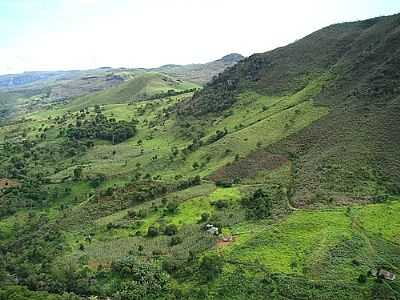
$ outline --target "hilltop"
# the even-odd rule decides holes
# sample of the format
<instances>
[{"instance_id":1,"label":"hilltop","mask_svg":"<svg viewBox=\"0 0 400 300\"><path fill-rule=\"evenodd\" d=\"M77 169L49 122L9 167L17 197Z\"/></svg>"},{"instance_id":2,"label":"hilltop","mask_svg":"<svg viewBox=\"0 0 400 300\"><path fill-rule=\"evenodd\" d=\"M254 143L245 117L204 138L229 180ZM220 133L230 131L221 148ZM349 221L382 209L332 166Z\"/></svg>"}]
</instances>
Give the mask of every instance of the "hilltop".
<instances>
[{"instance_id":1,"label":"hilltop","mask_svg":"<svg viewBox=\"0 0 400 300\"><path fill-rule=\"evenodd\" d=\"M215 61L210 62L203 64L176 65L167 65L154 69L155 71L167 74L183 80L190 81L198 84L203 85L211 80L215 76L222 72L227 68L232 66L245 58L241 54L231 53Z\"/></svg>"},{"instance_id":2,"label":"hilltop","mask_svg":"<svg viewBox=\"0 0 400 300\"><path fill-rule=\"evenodd\" d=\"M96 105L123 103L128 103L136 101L160 98L183 92L189 92L201 87L193 83L183 81L170 76L154 72L146 72L135 75L130 75L129 79L115 87L110 88L99 92L76 98L69 104L72 106L87 107Z\"/></svg>"},{"instance_id":3,"label":"hilltop","mask_svg":"<svg viewBox=\"0 0 400 300\"><path fill-rule=\"evenodd\" d=\"M41 109L55 104L66 103L75 98L82 98L74 102L91 102L99 100L99 104L110 103L124 102L152 97L157 93L164 93L170 90L179 91L197 88L209 81L214 76L236 63L244 57L239 54L229 54L218 60L203 64L179 65L168 65L153 69L137 68L132 69L124 68L114 68L106 67L90 70L53 71L24 72L20 74L0 75L0 120L19 114Z\"/></svg>"}]
</instances>

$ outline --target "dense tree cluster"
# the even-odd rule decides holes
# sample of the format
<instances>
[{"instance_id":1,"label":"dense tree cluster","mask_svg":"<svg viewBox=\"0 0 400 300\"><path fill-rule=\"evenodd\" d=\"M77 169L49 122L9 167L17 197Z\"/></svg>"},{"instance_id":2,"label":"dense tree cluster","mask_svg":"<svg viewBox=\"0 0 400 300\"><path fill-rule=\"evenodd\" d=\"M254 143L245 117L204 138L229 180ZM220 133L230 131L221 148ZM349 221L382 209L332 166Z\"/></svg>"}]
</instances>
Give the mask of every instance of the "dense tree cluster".
<instances>
[{"instance_id":1,"label":"dense tree cluster","mask_svg":"<svg viewBox=\"0 0 400 300\"><path fill-rule=\"evenodd\" d=\"M118 121L114 118L108 118L100 112L92 119L77 120L75 126L69 126L66 131L66 136L72 139L80 140L83 139L101 139L110 141L114 144L120 143L134 136L136 132L136 121Z\"/></svg>"},{"instance_id":2,"label":"dense tree cluster","mask_svg":"<svg viewBox=\"0 0 400 300\"><path fill-rule=\"evenodd\" d=\"M112 263L112 271L122 279L116 283L114 295L115 299L127 300L152 299L159 299L161 295L162 295L168 291L168 275L162 271L160 267L154 264L146 262L143 262L132 256L127 256Z\"/></svg>"},{"instance_id":3,"label":"dense tree cluster","mask_svg":"<svg viewBox=\"0 0 400 300\"><path fill-rule=\"evenodd\" d=\"M272 205L272 201L270 197L267 192L261 189L258 189L250 196L242 199L242 205L246 208L247 212L247 217L255 219L261 219L269 217L271 214Z\"/></svg>"},{"instance_id":4,"label":"dense tree cluster","mask_svg":"<svg viewBox=\"0 0 400 300\"><path fill-rule=\"evenodd\" d=\"M36 178L38 179L33 179L24 181L20 186L9 188L3 191L2 197L0 203L0 217L10 215L14 213L19 209L24 208L38 208L45 207L48 203L50 196L49 192L44 185L44 181L40 178Z\"/></svg>"},{"instance_id":5,"label":"dense tree cluster","mask_svg":"<svg viewBox=\"0 0 400 300\"><path fill-rule=\"evenodd\" d=\"M171 89L165 92L158 93L154 95L146 97L146 100L151 100L160 99L173 96L176 96L188 93L194 92L198 90L197 88L191 88L193 89L188 89L179 91Z\"/></svg>"}]
</instances>

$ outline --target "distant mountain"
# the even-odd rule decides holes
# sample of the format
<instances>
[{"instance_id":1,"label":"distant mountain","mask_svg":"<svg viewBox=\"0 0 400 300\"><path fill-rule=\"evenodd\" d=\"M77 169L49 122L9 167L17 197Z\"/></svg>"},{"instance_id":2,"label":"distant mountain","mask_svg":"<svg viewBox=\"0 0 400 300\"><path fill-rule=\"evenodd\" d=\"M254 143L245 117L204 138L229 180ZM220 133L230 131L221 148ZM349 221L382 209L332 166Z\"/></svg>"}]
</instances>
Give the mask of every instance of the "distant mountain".
<instances>
[{"instance_id":1,"label":"distant mountain","mask_svg":"<svg viewBox=\"0 0 400 300\"><path fill-rule=\"evenodd\" d=\"M164 73L175 77L180 79L197 83L203 85L209 81L215 76L225 70L225 69L234 65L245 57L237 53L233 53L227 55L222 58L215 61L210 62L203 64L176 65L165 65L158 68L153 69L153 71Z\"/></svg>"},{"instance_id":2,"label":"distant mountain","mask_svg":"<svg viewBox=\"0 0 400 300\"><path fill-rule=\"evenodd\" d=\"M41 72L25 72L20 74L4 75L0 75L0 89L11 89L26 86L37 83L52 80L66 80L71 79L77 76L81 71L63 71L45 72Z\"/></svg>"},{"instance_id":3,"label":"distant mountain","mask_svg":"<svg viewBox=\"0 0 400 300\"><path fill-rule=\"evenodd\" d=\"M8 89L8 90L24 88L37 88L51 85L57 83L57 82L73 80L88 76L96 76L105 75L108 71L112 71L112 69L98 68L100 69L86 70L79 70L57 71L38 71L26 72L18 74L0 75L0 90Z\"/></svg>"},{"instance_id":4,"label":"distant mountain","mask_svg":"<svg viewBox=\"0 0 400 300\"><path fill-rule=\"evenodd\" d=\"M49 71L35 71L16 74L0 75L0 90L11 90L25 88L37 88L52 85L58 85L61 81L69 89L69 82L73 80L78 80L72 85L81 86L87 84L81 80L88 80L99 79L103 77L109 82L115 79L110 77L113 73L126 72L143 72L152 71L164 73L181 79L203 84L212 79L212 77L223 71L224 69L233 65L244 58L241 54L229 54L218 60L203 64L178 65L170 64L162 66L158 68L149 69L139 68L135 69L121 68L101 67L96 69L86 70Z\"/></svg>"},{"instance_id":5,"label":"distant mountain","mask_svg":"<svg viewBox=\"0 0 400 300\"><path fill-rule=\"evenodd\" d=\"M104 67L90 70L48 71L41 71L25 72L20 74L0 75L0 102L2 106L0 112L0 119L9 117L23 106L23 111L30 110L53 103L64 102L74 98L85 97L74 102L99 101L99 104L111 103L131 101L133 99L145 99L152 96L158 92L165 92L170 89L177 91L188 89L197 88L210 80L219 73L235 64L244 57L239 54L229 54L218 60L204 64L178 65L171 64L152 69L138 68L133 69ZM36 101L31 101L33 96ZM118 86L127 82L119 88Z\"/></svg>"}]
</instances>

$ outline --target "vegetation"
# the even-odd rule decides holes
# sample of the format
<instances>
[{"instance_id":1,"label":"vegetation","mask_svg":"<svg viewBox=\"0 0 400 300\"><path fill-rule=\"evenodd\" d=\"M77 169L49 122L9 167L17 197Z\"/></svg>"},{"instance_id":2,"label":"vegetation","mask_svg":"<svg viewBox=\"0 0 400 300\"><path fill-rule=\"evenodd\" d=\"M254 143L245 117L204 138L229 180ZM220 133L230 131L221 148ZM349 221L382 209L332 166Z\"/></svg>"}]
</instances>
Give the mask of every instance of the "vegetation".
<instances>
[{"instance_id":1,"label":"vegetation","mask_svg":"<svg viewBox=\"0 0 400 300\"><path fill-rule=\"evenodd\" d=\"M0 299L123 299L280 299L397 299L399 294L400 230L398 108L399 92L396 87L398 72L399 15L330 26L288 46L247 58L217 76L200 91L197 85L182 81L179 67L165 66L154 72L139 70L103 71L102 75L122 81L98 90L55 103L48 99L58 84L25 77L26 83L40 89L41 97L23 83L24 91L0 93L1 114L6 117L0 127ZM372 275L379 268L398 275L394 281Z\"/></svg>"}]
</instances>

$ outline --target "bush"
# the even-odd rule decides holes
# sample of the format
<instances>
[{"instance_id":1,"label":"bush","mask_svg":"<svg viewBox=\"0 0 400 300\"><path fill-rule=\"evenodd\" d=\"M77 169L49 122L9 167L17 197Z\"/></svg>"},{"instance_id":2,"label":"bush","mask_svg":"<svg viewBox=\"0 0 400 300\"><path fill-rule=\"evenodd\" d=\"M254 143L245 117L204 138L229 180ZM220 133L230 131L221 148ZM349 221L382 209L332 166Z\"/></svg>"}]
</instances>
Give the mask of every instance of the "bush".
<instances>
[{"instance_id":1,"label":"bush","mask_svg":"<svg viewBox=\"0 0 400 300\"><path fill-rule=\"evenodd\" d=\"M232 187L232 182L230 181L223 180L220 180L216 181L216 186L221 187L226 187L224 188Z\"/></svg>"},{"instance_id":2,"label":"bush","mask_svg":"<svg viewBox=\"0 0 400 300\"><path fill-rule=\"evenodd\" d=\"M215 254L211 254L213 255L208 255L203 257L200 263L199 270L200 268L200 274L208 281L215 280L213 279L217 278L222 271L223 267L223 262L222 258Z\"/></svg>"},{"instance_id":3,"label":"bush","mask_svg":"<svg viewBox=\"0 0 400 300\"><path fill-rule=\"evenodd\" d=\"M178 229L176 225L174 224L169 224L165 227L164 234L170 236L175 235L178 231Z\"/></svg>"},{"instance_id":4,"label":"bush","mask_svg":"<svg viewBox=\"0 0 400 300\"><path fill-rule=\"evenodd\" d=\"M148 237L155 237L159 235L159 231L157 227L153 226L149 226L147 234Z\"/></svg>"},{"instance_id":5,"label":"bush","mask_svg":"<svg viewBox=\"0 0 400 300\"><path fill-rule=\"evenodd\" d=\"M242 199L242 206L246 208L247 210L247 216L250 218L257 219L261 219L271 216L272 202L269 196L266 192L261 189L257 189L251 196L246 198Z\"/></svg>"},{"instance_id":6,"label":"bush","mask_svg":"<svg viewBox=\"0 0 400 300\"><path fill-rule=\"evenodd\" d=\"M223 200L218 200L212 203L214 205L219 209L227 208L229 206L227 201Z\"/></svg>"},{"instance_id":7,"label":"bush","mask_svg":"<svg viewBox=\"0 0 400 300\"><path fill-rule=\"evenodd\" d=\"M364 274L360 274L357 280L358 282L362 284L362 283L366 283L367 281L367 276Z\"/></svg>"},{"instance_id":8,"label":"bush","mask_svg":"<svg viewBox=\"0 0 400 300\"><path fill-rule=\"evenodd\" d=\"M129 210L127 214L128 217L131 218L135 218L137 216L137 212L134 210Z\"/></svg>"},{"instance_id":9,"label":"bush","mask_svg":"<svg viewBox=\"0 0 400 300\"><path fill-rule=\"evenodd\" d=\"M96 188L100 186L106 179L106 176L103 174L99 174L97 175L93 178L91 178L90 183L91 187Z\"/></svg>"},{"instance_id":10,"label":"bush","mask_svg":"<svg viewBox=\"0 0 400 300\"><path fill-rule=\"evenodd\" d=\"M112 271L123 276L122 282L114 287L116 289L113 295L113 299L125 299L129 300L150 299L158 299L168 291L168 275L162 271L159 266L146 262L141 262L132 256L128 256L112 263Z\"/></svg>"},{"instance_id":11,"label":"bush","mask_svg":"<svg viewBox=\"0 0 400 300\"><path fill-rule=\"evenodd\" d=\"M164 260L162 263L162 269L168 273L171 274L177 271L179 266L177 262L171 259L167 259L169 260Z\"/></svg>"},{"instance_id":12,"label":"bush","mask_svg":"<svg viewBox=\"0 0 400 300\"><path fill-rule=\"evenodd\" d=\"M208 221L206 220L208 220L210 216L209 213L205 212L201 214L201 217L200 222L203 223Z\"/></svg>"},{"instance_id":13,"label":"bush","mask_svg":"<svg viewBox=\"0 0 400 300\"><path fill-rule=\"evenodd\" d=\"M138 217L142 219L146 217L147 215L147 211L144 209L140 209L137 215Z\"/></svg>"},{"instance_id":14,"label":"bush","mask_svg":"<svg viewBox=\"0 0 400 300\"><path fill-rule=\"evenodd\" d=\"M170 246L174 246L179 244L182 243L182 239L178 236L174 236L174 238L173 236L170 242Z\"/></svg>"},{"instance_id":15,"label":"bush","mask_svg":"<svg viewBox=\"0 0 400 300\"><path fill-rule=\"evenodd\" d=\"M167 212L173 214L171 213L176 213L178 209L178 203L175 201L170 201L169 203L168 201L167 208Z\"/></svg>"}]
</instances>

